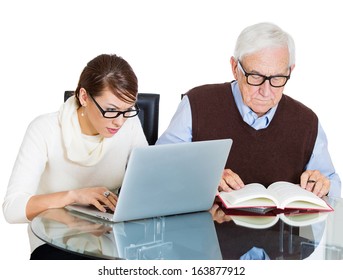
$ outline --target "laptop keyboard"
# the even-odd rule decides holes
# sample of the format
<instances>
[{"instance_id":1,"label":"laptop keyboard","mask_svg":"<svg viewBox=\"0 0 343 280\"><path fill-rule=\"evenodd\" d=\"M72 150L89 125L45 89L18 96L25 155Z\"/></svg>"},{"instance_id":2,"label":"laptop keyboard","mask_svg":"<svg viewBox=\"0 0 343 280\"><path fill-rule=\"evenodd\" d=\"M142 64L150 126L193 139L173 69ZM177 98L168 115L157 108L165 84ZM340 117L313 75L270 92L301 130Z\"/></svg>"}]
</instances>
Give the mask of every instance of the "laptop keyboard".
<instances>
[{"instance_id":1,"label":"laptop keyboard","mask_svg":"<svg viewBox=\"0 0 343 280\"><path fill-rule=\"evenodd\" d=\"M106 213L114 214L114 211L109 208L108 206L104 206L105 210L106 208Z\"/></svg>"}]
</instances>

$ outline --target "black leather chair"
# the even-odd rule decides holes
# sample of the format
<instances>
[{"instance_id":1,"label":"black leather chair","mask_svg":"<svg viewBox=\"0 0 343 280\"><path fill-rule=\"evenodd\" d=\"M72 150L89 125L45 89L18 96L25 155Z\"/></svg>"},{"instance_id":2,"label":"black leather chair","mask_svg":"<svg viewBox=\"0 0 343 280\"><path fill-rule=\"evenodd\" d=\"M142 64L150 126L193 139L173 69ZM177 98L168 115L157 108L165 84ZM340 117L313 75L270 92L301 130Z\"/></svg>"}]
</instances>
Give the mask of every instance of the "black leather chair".
<instances>
[{"instance_id":1,"label":"black leather chair","mask_svg":"<svg viewBox=\"0 0 343 280\"><path fill-rule=\"evenodd\" d=\"M154 145L157 140L158 136L159 114L159 104L160 96L159 94L145 93L138 93L137 104L140 109L138 116L141 122L143 130L148 141L149 145ZM74 91L64 91L64 102L71 96L74 94Z\"/></svg>"},{"instance_id":2,"label":"black leather chair","mask_svg":"<svg viewBox=\"0 0 343 280\"><path fill-rule=\"evenodd\" d=\"M159 116L159 104L160 96L159 94L145 93L138 93L137 104L140 109L138 116L142 124L143 130L148 141L149 145L154 145L157 140L158 136Z\"/></svg>"}]
</instances>

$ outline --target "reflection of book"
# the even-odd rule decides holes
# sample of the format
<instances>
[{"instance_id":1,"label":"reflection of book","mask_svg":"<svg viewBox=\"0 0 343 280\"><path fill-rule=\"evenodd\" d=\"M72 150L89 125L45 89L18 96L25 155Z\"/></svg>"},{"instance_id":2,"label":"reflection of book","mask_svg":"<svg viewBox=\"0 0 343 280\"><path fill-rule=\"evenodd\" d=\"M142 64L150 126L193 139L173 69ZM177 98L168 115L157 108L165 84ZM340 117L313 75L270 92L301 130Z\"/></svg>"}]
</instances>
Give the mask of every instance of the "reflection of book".
<instances>
[{"instance_id":1,"label":"reflection of book","mask_svg":"<svg viewBox=\"0 0 343 280\"><path fill-rule=\"evenodd\" d=\"M249 184L242 188L242 189L229 192L221 192L217 195L221 200L224 206L229 209L239 209L249 211L262 212L262 213L276 208L279 209L302 209L320 211L333 211L333 209L322 199L311 192L301 188L300 186L287 182L280 182L282 181L271 184L267 190L263 185L256 183Z\"/></svg>"},{"instance_id":2,"label":"reflection of book","mask_svg":"<svg viewBox=\"0 0 343 280\"><path fill-rule=\"evenodd\" d=\"M289 225L298 227L302 226L306 226L323 221L327 218L329 212L309 212L311 213L304 212L304 213L301 212L297 213L290 213L288 214L282 213L275 215L230 215L233 221L238 225L250 228L263 229L271 227L277 223L279 219L280 219Z\"/></svg>"}]
</instances>

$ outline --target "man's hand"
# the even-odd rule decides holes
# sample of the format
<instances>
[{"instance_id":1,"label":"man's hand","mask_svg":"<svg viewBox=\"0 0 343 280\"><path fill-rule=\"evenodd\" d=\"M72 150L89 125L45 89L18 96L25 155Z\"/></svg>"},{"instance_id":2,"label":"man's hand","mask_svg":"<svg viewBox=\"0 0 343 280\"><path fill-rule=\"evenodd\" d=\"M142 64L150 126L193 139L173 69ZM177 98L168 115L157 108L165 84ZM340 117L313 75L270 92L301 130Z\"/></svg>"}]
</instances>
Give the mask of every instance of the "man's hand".
<instances>
[{"instance_id":1,"label":"man's hand","mask_svg":"<svg viewBox=\"0 0 343 280\"><path fill-rule=\"evenodd\" d=\"M233 190L242 189L240 188L244 187L244 184L240 177L230 169L225 169L223 172L221 181L220 182L218 189L218 191L224 191L229 192Z\"/></svg>"},{"instance_id":2,"label":"man's hand","mask_svg":"<svg viewBox=\"0 0 343 280\"><path fill-rule=\"evenodd\" d=\"M321 173L320 171L316 170L305 170L307 171L303 172L300 178L300 186L305 189L312 192L318 196L318 197L322 197L328 194L328 193L330 189L330 180L322 174Z\"/></svg>"}]
</instances>

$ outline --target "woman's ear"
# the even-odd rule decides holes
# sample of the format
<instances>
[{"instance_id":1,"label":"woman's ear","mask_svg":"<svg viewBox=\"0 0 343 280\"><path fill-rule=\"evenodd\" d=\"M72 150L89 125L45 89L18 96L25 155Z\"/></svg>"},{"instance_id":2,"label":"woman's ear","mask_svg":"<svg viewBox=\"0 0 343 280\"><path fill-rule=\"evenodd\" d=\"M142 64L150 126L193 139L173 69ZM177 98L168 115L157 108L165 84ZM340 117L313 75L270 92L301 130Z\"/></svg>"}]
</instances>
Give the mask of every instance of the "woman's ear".
<instances>
[{"instance_id":1,"label":"woman's ear","mask_svg":"<svg viewBox=\"0 0 343 280\"><path fill-rule=\"evenodd\" d=\"M85 89L83 88L81 88L79 92L79 101L81 105L82 106L86 107L87 105L88 99L88 95Z\"/></svg>"}]
</instances>

